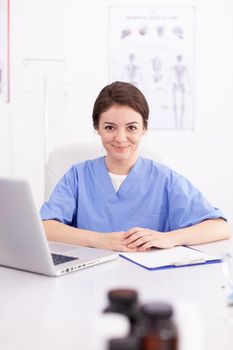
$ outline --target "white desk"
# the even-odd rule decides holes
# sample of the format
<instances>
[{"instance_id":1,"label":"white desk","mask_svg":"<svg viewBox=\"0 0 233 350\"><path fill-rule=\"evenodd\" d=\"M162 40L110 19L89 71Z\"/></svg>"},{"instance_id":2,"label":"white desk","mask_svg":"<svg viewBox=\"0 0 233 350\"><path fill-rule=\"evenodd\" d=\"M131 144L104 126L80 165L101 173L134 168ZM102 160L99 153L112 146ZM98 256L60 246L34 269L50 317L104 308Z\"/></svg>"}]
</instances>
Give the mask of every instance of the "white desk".
<instances>
[{"instance_id":1,"label":"white desk","mask_svg":"<svg viewBox=\"0 0 233 350\"><path fill-rule=\"evenodd\" d=\"M187 312L188 308L184 307L191 302L199 307L203 315L202 324L204 328L203 346L195 347L196 350L233 350L233 325L229 325L225 318L226 307L225 298L224 280L222 272L222 264L217 264L171 269L160 271L148 271L121 258L121 259L55 278L43 276L11 269L0 267L0 350L25 350L29 349L38 350L61 350L105 350L105 338L100 341L100 326L107 315L102 315L102 311L107 304L106 292L113 288L126 287L135 288L139 293L141 302L165 300L181 306L184 301L183 314L186 324L192 325L193 318L192 313ZM199 246L212 253L221 254L230 249L232 244L230 240ZM193 349L191 345L181 350L188 350ZM110 334L106 333L107 339Z\"/></svg>"}]
</instances>

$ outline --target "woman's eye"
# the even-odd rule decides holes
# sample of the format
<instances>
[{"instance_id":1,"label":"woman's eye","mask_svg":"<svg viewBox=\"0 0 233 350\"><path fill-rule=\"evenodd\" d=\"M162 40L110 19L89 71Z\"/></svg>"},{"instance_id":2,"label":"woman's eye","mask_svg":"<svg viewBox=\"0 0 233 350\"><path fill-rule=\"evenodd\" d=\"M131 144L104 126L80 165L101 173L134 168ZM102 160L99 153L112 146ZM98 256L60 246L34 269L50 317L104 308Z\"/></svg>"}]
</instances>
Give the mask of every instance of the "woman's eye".
<instances>
[{"instance_id":1,"label":"woman's eye","mask_svg":"<svg viewBox=\"0 0 233 350\"><path fill-rule=\"evenodd\" d=\"M105 130L110 131L114 130L113 129L113 126L109 125L107 125L106 127L105 125Z\"/></svg>"},{"instance_id":2,"label":"woman's eye","mask_svg":"<svg viewBox=\"0 0 233 350\"><path fill-rule=\"evenodd\" d=\"M137 130L136 126L132 125L131 125L128 127L129 131L136 131Z\"/></svg>"}]
</instances>

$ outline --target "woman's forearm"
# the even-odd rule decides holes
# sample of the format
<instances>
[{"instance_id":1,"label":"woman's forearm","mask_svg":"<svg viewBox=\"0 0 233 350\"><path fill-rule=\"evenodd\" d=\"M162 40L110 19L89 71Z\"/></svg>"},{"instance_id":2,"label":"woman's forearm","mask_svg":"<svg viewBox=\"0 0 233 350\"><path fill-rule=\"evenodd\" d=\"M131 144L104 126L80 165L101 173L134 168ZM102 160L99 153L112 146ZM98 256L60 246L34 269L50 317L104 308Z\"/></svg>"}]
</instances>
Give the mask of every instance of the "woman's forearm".
<instances>
[{"instance_id":1,"label":"woman's forearm","mask_svg":"<svg viewBox=\"0 0 233 350\"><path fill-rule=\"evenodd\" d=\"M202 222L198 224L188 227L172 231L166 232L161 232L139 227L135 227L127 231L126 235L125 242L128 248L135 249L139 251L146 251L154 247L159 248L171 248L176 246L202 244L210 242L217 241L230 238L230 228L229 224L222 219L210 219Z\"/></svg>"},{"instance_id":2,"label":"woman's forearm","mask_svg":"<svg viewBox=\"0 0 233 350\"><path fill-rule=\"evenodd\" d=\"M82 246L105 249L105 250L122 251L135 251L135 249L129 249L124 243L125 232L111 232L107 233L91 231L72 227L69 226L54 220L46 220L42 221L46 234L48 240L51 241L60 242Z\"/></svg>"},{"instance_id":3,"label":"woman's forearm","mask_svg":"<svg viewBox=\"0 0 233 350\"><path fill-rule=\"evenodd\" d=\"M175 246L184 245L191 245L207 243L230 238L231 234L229 224L225 220L221 219L210 219L202 222L198 224L185 228L169 232L168 234L173 241Z\"/></svg>"},{"instance_id":4,"label":"woman's forearm","mask_svg":"<svg viewBox=\"0 0 233 350\"><path fill-rule=\"evenodd\" d=\"M102 238L103 238L101 233L76 228L66 225L55 220L46 220L42 221L45 231L48 240L51 241L60 242L77 245L92 247L101 247Z\"/></svg>"}]
</instances>

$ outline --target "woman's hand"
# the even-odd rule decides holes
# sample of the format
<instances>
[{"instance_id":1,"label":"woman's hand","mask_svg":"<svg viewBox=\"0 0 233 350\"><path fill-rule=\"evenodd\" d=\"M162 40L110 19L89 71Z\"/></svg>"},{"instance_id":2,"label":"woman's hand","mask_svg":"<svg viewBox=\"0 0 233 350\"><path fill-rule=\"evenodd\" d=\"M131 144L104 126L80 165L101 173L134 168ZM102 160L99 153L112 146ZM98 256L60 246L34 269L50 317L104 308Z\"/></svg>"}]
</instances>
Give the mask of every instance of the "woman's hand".
<instances>
[{"instance_id":1,"label":"woman's hand","mask_svg":"<svg viewBox=\"0 0 233 350\"><path fill-rule=\"evenodd\" d=\"M127 233L125 232L112 232L110 233L106 233L108 234L101 233L100 242L101 243L97 245L99 246L97 247L109 250L117 251L122 252L133 252L137 251L137 249L133 247L128 247L126 243L125 242L125 238L127 237Z\"/></svg>"},{"instance_id":2,"label":"woman's hand","mask_svg":"<svg viewBox=\"0 0 233 350\"><path fill-rule=\"evenodd\" d=\"M143 252L149 250L153 247L160 248L171 248L175 246L170 234L168 233L163 233L156 231L139 227L136 227L132 228L126 232L125 237L124 244L130 249L136 249L136 251L140 251Z\"/></svg>"}]
</instances>

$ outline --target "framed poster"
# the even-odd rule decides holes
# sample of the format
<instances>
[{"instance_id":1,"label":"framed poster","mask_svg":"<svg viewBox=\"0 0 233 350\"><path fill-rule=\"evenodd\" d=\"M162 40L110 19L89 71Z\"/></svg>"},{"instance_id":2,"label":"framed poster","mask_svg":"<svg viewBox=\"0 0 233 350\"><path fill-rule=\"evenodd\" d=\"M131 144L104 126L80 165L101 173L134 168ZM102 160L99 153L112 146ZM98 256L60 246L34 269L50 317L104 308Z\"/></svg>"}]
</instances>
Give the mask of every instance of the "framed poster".
<instances>
[{"instance_id":1,"label":"framed poster","mask_svg":"<svg viewBox=\"0 0 233 350\"><path fill-rule=\"evenodd\" d=\"M195 57L195 22L196 12L194 7L155 7L151 8L135 7L109 7L109 81L113 81L118 80L130 82L139 88L145 95L148 101L150 108L150 117L149 128L160 130L194 130L194 79Z\"/></svg>"},{"instance_id":2,"label":"framed poster","mask_svg":"<svg viewBox=\"0 0 233 350\"><path fill-rule=\"evenodd\" d=\"M10 102L10 0L0 0L0 99L6 102Z\"/></svg>"}]
</instances>

